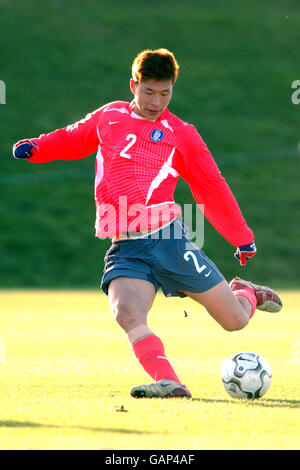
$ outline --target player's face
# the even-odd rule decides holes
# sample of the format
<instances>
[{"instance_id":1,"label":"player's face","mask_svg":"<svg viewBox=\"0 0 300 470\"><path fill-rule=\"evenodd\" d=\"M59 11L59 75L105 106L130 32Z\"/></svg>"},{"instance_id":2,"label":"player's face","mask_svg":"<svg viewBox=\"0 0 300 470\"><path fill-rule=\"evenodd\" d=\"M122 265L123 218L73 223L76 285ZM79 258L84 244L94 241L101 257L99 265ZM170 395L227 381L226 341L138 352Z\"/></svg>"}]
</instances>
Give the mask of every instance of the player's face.
<instances>
[{"instance_id":1,"label":"player's face","mask_svg":"<svg viewBox=\"0 0 300 470\"><path fill-rule=\"evenodd\" d=\"M156 120L168 106L172 96L173 85L171 80L161 80L159 81L152 79L137 83L131 79L130 84L131 91L134 94L135 100L134 112L143 117L150 120Z\"/></svg>"}]
</instances>

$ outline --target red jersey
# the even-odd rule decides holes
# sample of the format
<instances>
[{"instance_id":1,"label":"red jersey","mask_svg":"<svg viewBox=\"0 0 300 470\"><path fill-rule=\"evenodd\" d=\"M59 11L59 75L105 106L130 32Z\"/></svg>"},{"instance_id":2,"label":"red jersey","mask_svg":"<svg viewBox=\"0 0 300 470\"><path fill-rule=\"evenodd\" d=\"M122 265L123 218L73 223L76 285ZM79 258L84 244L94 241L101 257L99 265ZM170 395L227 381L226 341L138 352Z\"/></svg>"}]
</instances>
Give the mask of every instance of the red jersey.
<instances>
[{"instance_id":1,"label":"red jersey","mask_svg":"<svg viewBox=\"0 0 300 470\"><path fill-rule=\"evenodd\" d=\"M205 216L218 232L236 247L250 243L254 240L254 235L243 217L236 200L219 170L212 156L195 127L182 121L167 109L153 122L142 118L133 113L134 103L118 101L103 106L76 123L37 138L30 139L40 148L29 161L38 163L56 160L70 160L84 158L97 151L96 162L95 194L96 206L96 237L114 237L120 233L147 229L152 230L166 223L181 214L181 210L174 200L174 193L177 181L180 176L187 182L197 203L204 206Z\"/></svg>"}]
</instances>

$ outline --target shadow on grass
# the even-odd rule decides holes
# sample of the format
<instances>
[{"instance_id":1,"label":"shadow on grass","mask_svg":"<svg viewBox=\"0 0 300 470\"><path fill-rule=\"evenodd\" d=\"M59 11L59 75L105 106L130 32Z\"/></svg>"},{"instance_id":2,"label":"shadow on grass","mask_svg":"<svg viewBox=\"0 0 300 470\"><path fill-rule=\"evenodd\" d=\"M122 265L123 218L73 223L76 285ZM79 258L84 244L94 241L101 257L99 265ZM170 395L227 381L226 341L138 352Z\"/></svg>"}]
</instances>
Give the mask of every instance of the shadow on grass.
<instances>
[{"instance_id":1,"label":"shadow on grass","mask_svg":"<svg viewBox=\"0 0 300 470\"><path fill-rule=\"evenodd\" d=\"M218 399L196 398L192 398L191 401L197 401L205 403L212 403L237 404L246 403L252 406L269 407L276 407L283 408L281 407L290 408L300 408L300 400L276 399L267 399L265 398L253 400L243 399L229 400L231 399Z\"/></svg>"},{"instance_id":2,"label":"shadow on grass","mask_svg":"<svg viewBox=\"0 0 300 470\"><path fill-rule=\"evenodd\" d=\"M28 427L29 428L33 428L56 429L70 429L87 431L100 432L105 432L131 434L153 434L150 432L146 431L132 430L115 428L111 428L91 427L71 425L69 426L46 424L32 422L12 421L0 421L0 427L24 428Z\"/></svg>"}]
</instances>

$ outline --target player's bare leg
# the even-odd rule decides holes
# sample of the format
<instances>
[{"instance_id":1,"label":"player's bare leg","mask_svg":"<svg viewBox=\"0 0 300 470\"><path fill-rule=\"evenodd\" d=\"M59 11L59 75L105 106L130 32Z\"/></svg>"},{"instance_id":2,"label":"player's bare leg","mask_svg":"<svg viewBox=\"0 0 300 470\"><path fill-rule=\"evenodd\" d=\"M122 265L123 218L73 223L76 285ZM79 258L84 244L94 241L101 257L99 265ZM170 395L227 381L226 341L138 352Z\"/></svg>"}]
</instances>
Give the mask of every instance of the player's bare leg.
<instances>
[{"instance_id":1,"label":"player's bare leg","mask_svg":"<svg viewBox=\"0 0 300 470\"><path fill-rule=\"evenodd\" d=\"M251 305L249 301L242 297L235 297L227 282L223 281L204 293L195 293L187 291L182 291L188 296L204 306L210 315L226 330L231 331L243 329L248 324L251 314Z\"/></svg>"},{"instance_id":2,"label":"player's bare leg","mask_svg":"<svg viewBox=\"0 0 300 470\"><path fill-rule=\"evenodd\" d=\"M262 310L273 312L280 310L282 305L281 301L277 294L267 287L255 285L248 282L237 279L232 281L229 285L226 281L223 281L207 291L203 293L195 293L182 291L187 295L204 306L208 312L225 330L230 331L240 330L246 326L253 315L255 311L256 307Z\"/></svg>"},{"instance_id":3,"label":"player's bare leg","mask_svg":"<svg viewBox=\"0 0 300 470\"><path fill-rule=\"evenodd\" d=\"M137 398L146 397L150 398L155 397L168 397L183 396L190 397L191 395L185 386L180 381L166 357L163 343L147 325L147 315L152 306L156 294L154 286L151 282L140 279L135 279L124 277L118 277L110 282L108 292L108 297L111 309L118 323L123 329L127 333L127 337L137 358L144 369L156 382L152 384L136 386L131 389L131 395Z\"/></svg>"},{"instance_id":4,"label":"player's bare leg","mask_svg":"<svg viewBox=\"0 0 300 470\"><path fill-rule=\"evenodd\" d=\"M156 295L154 286L151 282L141 279L134 279L126 277L118 277L110 282L108 292L109 303L116 320L121 327L127 334L129 341L133 346L137 341L149 335L154 334L147 325L147 315L153 304Z\"/></svg>"}]
</instances>

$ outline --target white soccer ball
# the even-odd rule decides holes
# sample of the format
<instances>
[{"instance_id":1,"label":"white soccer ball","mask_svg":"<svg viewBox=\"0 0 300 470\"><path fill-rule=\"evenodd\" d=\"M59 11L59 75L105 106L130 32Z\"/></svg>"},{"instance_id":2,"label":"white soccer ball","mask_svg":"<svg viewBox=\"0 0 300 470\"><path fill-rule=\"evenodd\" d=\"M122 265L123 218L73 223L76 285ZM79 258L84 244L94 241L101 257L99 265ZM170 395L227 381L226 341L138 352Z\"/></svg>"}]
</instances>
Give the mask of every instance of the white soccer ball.
<instances>
[{"instance_id":1,"label":"white soccer ball","mask_svg":"<svg viewBox=\"0 0 300 470\"><path fill-rule=\"evenodd\" d=\"M252 352L240 352L233 355L227 359L222 361L221 376L224 388L231 397L238 398L256 399L262 397L268 390L270 386L272 374L270 366L264 357L259 354Z\"/></svg>"}]
</instances>

